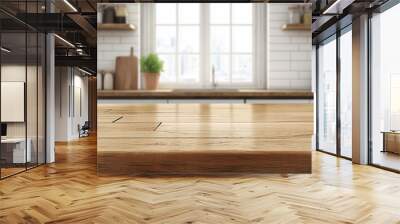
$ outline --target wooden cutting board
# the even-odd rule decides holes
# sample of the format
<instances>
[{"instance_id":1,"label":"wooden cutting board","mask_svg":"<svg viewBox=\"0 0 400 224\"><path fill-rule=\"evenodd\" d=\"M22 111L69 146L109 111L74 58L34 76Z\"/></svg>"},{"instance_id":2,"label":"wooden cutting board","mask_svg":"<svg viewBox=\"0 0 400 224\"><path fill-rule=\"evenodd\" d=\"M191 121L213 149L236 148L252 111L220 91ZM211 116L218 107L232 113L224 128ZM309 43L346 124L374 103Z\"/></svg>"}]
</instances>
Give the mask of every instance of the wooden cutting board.
<instances>
[{"instance_id":1,"label":"wooden cutting board","mask_svg":"<svg viewBox=\"0 0 400 224\"><path fill-rule=\"evenodd\" d=\"M135 56L121 56L116 58L116 71L114 81L114 86L116 90L137 90L138 88L138 58Z\"/></svg>"}]
</instances>

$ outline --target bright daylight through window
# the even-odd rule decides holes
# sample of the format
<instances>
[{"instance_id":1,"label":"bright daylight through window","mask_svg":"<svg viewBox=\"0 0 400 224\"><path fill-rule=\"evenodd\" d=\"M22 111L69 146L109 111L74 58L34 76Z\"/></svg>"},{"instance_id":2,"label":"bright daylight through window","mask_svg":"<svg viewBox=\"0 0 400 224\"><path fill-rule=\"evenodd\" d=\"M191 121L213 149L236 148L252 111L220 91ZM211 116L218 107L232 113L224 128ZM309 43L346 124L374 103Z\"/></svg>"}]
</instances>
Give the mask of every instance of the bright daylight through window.
<instances>
[{"instance_id":1,"label":"bright daylight through window","mask_svg":"<svg viewBox=\"0 0 400 224\"><path fill-rule=\"evenodd\" d=\"M207 4L191 3L193 4L156 4L156 51L165 62L165 66L164 73L161 77L161 82L166 83L189 83L199 86L239 86L242 84L250 84L254 81L253 68L253 4L246 3L238 4L223 4L219 3Z\"/></svg>"}]
</instances>

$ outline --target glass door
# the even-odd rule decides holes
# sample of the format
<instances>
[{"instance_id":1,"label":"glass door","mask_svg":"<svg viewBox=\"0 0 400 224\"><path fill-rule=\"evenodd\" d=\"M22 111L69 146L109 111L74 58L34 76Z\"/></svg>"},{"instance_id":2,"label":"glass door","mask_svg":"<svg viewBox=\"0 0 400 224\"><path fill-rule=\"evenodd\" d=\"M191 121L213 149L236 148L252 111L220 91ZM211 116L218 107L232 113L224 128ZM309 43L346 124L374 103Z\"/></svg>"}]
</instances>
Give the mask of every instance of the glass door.
<instances>
[{"instance_id":1,"label":"glass door","mask_svg":"<svg viewBox=\"0 0 400 224\"><path fill-rule=\"evenodd\" d=\"M44 164L46 161L46 145L45 141L46 141L45 135L46 113L45 103L46 95L46 75L45 71L46 61L46 36L42 33L38 33L38 59L37 70L38 74L37 79L37 96L38 94L37 103L38 103L37 108L37 131L38 129L37 136L37 161L38 165Z\"/></svg>"},{"instance_id":2,"label":"glass door","mask_svg":"<svg viewBox=\"0 0 400 224\"><path fill-rule=\"evenodd\" d=\"M352 38L351 25L349 27L343 30L339 40L340 42L340 155L347 158L352 158Z\"/></svg>"},{"instance_id":3,"label":"glass door","mask_svg":"<svg viewBox=\"0 0 400 224\"><path fill-rule=\"evenodd\" d=\"M38 162L38 140L37 136L38 132L38 93L38 48L37 49L38 41L38 36L37 32L32 31L28 29L27 36L27 50L28 54L27 61L27 76L27 88L26 102L27 106L26 108L27 120L27 150L29 159L27 162L27 169L37 166Z\"/></svg>"},{"instance_id":4,"label":"glass door","mask_svg":"<svg viewBox=\"0 0 400 224\"><path fill-rule=\"evenodd\" d=\"M0 178L2 179L45 163L45 63L46 57L45 46L46 42L45 35L34 28L10 16L0 12L0 47L1 54L0 61L0 88L1 92L0 103L1 138L0 151ZM36 13L42 13L46 11L42 6L45 1L37 1L31 2L21 1L17 3L19 12ZM10 6L14 2L1 2L0 7Z\"/></svg>"},{"instance_id":5,"label":"glass door","mask_svg":"<svg viewBox=\"0 0 400 224\"><path fill-rule=\"evenodd\" d=\"M400 21L400 3L382 13L376 14L371 18L372 39L371 58L371 64L372 68L371 75L370 121L371 121L370 137L372 142L370 152L370 162L375 165L394 170L400 171L400 76L400 65L399 61L400 43L400 32L394 27L398 27L398 21Z\"/></svg>"},{"instance_id":6,"label":"glass door","mask_svg":"<svg viewBox=\"0 0 400 224\"><path fill-rule=\"evenodd\" d=\"M318 61L317 59L318 67L318 112L318 142L317 149L330 153L336 154L336 134L337 130L336 119L336 97L337 93L336 82L337 73L336 68L336 36L333 36L324 43L320 44L318 48Z\"/></svg>"},{"instance_id":7,"label":"glass door","mask_svg":"<svg viewBox=\"0 0 400 224\"><path fill-rule=\"evenodd\" d=\"M27 50L26 45L27 42L25 30L21 26L21 31L6 32L2 31L1 36L1 112L1 123L2 127L1 148L1 177L6 177L26 170L26 164L31 161L31 151L27 150L27 146L29 149L30 143L27 139L26 99L27 81Z\"/></svg>"},{"instance_id":8,"label":"glass door","mask_svg":"<svg viewBox=\"0 0 400 224\"><path fill-rule=\"evenodd\" d=\"M317 149L321 151L336 155L348 159L352 159L352 26L350 25L341 30L318 45L317 58L317 70L318 74L317 81L318 92L317 97L317 124L318 130Z\"/></svg>"}]
</instances>

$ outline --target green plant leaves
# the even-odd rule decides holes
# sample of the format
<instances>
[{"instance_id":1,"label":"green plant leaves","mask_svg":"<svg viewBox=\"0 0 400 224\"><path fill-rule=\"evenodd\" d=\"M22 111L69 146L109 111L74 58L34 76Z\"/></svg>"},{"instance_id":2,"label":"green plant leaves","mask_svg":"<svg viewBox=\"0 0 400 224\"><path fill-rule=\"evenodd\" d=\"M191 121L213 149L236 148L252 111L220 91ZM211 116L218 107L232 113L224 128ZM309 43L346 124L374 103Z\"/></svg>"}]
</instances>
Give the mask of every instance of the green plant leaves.
<instances>
[{"instance_id":1,"label":"green plant leaves","mask_svg":"<svg viewBox=\"0 0 400 224\"><path fill-rule=\"evenodd\" d=\"M159 73L163 71L164 66L164 62L159 58L157 54L153 53L151 53L146 56L142 56L140 62L141 67L141 71L145 73Z\"/></svg>"}]
</instances>

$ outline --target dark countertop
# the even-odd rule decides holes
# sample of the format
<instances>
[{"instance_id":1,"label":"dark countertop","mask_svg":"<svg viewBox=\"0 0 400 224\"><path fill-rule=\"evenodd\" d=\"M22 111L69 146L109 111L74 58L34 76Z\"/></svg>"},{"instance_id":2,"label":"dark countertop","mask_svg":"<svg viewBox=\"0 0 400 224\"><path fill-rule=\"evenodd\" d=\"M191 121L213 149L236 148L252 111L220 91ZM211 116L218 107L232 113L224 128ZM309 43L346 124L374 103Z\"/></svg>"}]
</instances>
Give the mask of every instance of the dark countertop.
<instances>
[{"instance_id":1,"label":"dark countertop","mask_svg":"<svg viewBox=\"0 0 400 224\"><path fill-rule=\"evenodd\" d=\"M168 90L162 89L160 90L152 90L154 91L146 90L102 90L97 92L98 99L313 99L313 94L311 91L299 90L240 90L219 89L215 90L191 89L176 89Z\"/></svg>"}]
</instances>

